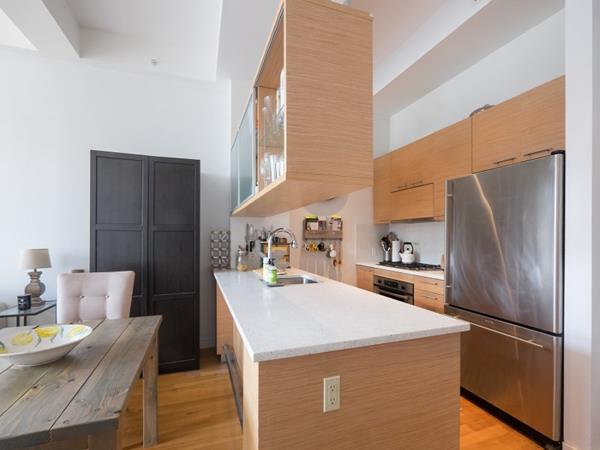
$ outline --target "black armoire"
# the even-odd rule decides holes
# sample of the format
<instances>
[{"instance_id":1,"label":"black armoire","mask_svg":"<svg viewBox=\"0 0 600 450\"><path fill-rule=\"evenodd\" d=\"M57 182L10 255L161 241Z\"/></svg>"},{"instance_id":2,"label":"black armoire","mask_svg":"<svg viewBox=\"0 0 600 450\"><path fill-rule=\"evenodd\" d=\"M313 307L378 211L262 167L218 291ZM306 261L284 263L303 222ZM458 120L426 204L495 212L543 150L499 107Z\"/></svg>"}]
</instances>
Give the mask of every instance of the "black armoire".
<instances>
[{"instance_id":1,"label":"black armoire","mask_svg":"<svg viewBox=\"0 0 600 450\"><path fill-rule=\"evenodd\" d=\"M159 369L161 373L198 369L199 365L199 273L200 161L194 160L91 151L90 246L90 272L132 270L136 273L131 315L162 315L163 319L159 335Z\"/></svg>"}]
</instances>

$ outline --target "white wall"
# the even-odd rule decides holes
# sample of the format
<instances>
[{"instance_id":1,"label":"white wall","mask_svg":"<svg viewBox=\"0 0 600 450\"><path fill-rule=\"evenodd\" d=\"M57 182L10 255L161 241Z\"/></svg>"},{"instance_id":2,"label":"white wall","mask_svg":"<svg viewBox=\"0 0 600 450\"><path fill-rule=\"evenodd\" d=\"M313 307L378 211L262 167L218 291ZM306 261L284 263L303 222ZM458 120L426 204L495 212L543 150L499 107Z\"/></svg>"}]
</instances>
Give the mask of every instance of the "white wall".
<instances>
[{"instance_id":1,"label":"white wall","mask_svg":"<svg viewBox=\"0 0 600 450\"><path fill-rule=\"evenodd\" d=\"M495 104L564 74L564 12L561 11L484 58L463 72L390 118L388 150L400 147L465 118L475 109L487 103Z\"/></svg>"},{"instance_id":2,"label":"white wall","mask_svg":"<svg viewBox=\"0 0 600 450\"><path fill-rule=\"evenodd\" d=\"M400 241L405 242L412 242L416 255L416 261L429 264L440 264L441 256L445 250L445 226L444 222L421 222L419 223L394 223L390 225L389 229L397 234Z\"/></svg>"},{"instance_id":3,"label":"white wall","mask_svg":"<svg viewBox=\"0 0 600 450\"><path fill-rule=\"evenodd\" d=\"M47 286L46 298L54 298L56 275L74 268L89 268L89 197L90 149L198 159L202 163L201 186L201 345L211 345L214 340L214 286L209 266L208 235L211 228L228 228L229 126L229 83L204 83L102 70L80 63L45 59L31 54L0 50L0 259L0 299L12 302L27 282L27 273L17 268L19 251L25 248L46 247L50 249L53 268L44 270L43 280Z\"/></svg>"},{"instance_id":4,"label":"white wall","mask_svg":"<svg viewBox=\"0 0 600 450\"><path fill-rule=\"evenodd\" d=\"M566 170L565 302L564 347L565 381L564 430L565 448L587 450L600 449L600 307L598 303L600 292L600 131L598 124L600 117L600 8L597 0L571 0L566 2L566 132L567 159Z\"/></svg>"}]
</instances>

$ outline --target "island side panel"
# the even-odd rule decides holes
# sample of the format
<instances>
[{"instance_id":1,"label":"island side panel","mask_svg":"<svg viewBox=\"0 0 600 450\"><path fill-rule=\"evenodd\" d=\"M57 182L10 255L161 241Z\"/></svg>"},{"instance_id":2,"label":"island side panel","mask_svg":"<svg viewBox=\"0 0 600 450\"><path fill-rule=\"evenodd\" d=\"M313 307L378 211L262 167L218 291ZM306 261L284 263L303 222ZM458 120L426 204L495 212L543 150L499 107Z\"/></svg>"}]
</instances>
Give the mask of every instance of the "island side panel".
<instances>
[{"instance_id":1,"label":"island side panel","mask_svg":"<svg viewBox=\"0 0 600 450\"><path fill-rule=\"evenodd\" d=\"M243 348L243 358L245 362L243 365L243 429L243 450L259 450L259 363L253 362L245 345Z\"/></svg>"},{"instance_id":2,"label":"island side panel","mask_svg":"<svg viewBox=\"0 0 600 450\"><path fill-rule=\"evenodd\" d=\"M456 333L447 335L258 363L258 405L258 420L253 422L252 426L258 425L258 432L249 430L251 423L245 423L244 434L251 433L254 446L244 445L244 449L257 448L263 450L288 448L301 449L330 448L424 449L444 448L450 450L459 448L460 335ZM341 376L341 409L323 414L323 377ZM246 390L243 406L246 412Z\"/></svg>"},{"instance_id":3,"label":"island side panel","mask_svg":"<svg viewBox=\"0 0 600 450\"><path fill-rule=\"evenodd\" d=\"M232 317L221 290L217 284L216 289L216 355L222 355L222 349L225 344L233 347L233 328L234 326Z\"/></svg>"}]
</instances>

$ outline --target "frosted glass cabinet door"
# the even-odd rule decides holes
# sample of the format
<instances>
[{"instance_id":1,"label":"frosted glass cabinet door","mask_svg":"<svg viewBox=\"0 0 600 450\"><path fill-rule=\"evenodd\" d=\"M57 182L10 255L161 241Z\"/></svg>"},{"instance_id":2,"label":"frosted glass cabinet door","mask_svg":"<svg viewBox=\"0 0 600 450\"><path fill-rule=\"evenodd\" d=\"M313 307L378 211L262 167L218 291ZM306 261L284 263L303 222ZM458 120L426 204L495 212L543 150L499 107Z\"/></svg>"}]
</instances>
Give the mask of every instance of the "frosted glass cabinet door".
<instances>
[{"instance_id":1,"label":"frosted glass cabinet door","mask_svg":"<svg viewBox=\"0 0 600 450\"><path fill-rule=\"evenodd\" d=\"M254 193L255 177L256 171L255 166L256 156L254 116L254 97L252 96L249 101L243 118L239 128L237 140L239 141L239 202L242 203Z\"/></svg>"},{"instance_id":2,"label":"frosted glass cabinet door","mask_svg":"<svg viewBox=\"0 0 600 450\"><path fill-rule=\"evenodd\" d=\"M239 190L239 135L236 135L231 151L230 160L231 164L230 183L230 206L232 211L238 207L240 203Z\"/></svg>"}]
</instances>

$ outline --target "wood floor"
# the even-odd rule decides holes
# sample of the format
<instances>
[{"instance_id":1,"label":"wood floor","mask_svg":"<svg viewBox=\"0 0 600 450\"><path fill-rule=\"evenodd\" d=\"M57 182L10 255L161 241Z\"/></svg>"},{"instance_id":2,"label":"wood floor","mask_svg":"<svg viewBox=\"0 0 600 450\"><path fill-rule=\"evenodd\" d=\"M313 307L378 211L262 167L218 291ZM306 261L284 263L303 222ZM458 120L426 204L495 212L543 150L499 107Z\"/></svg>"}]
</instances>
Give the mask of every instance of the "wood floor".
<instances>
[{"instance_id":1,"label":"wood floor","mask_svg":"<svg viewBox=\"0 0 600 450\"><path fill-rule=\"evenodd\" d=\"M240 450L242 446L240 428L230 387L226 366L219 363L212 350L203 350L201 357L201 370L196 371L159 376L159 445L153 448L157 450L169 449L176 450L206 449L217 450ZM486 449L484 450L518 450L541 449L535 443L467 400L461 398L461 450ZM142 448L142 385L140 381L132 394L122 425L122 447L129 450Z\"/></svg>"}]
</instances>

